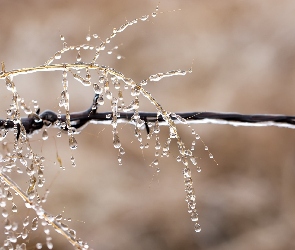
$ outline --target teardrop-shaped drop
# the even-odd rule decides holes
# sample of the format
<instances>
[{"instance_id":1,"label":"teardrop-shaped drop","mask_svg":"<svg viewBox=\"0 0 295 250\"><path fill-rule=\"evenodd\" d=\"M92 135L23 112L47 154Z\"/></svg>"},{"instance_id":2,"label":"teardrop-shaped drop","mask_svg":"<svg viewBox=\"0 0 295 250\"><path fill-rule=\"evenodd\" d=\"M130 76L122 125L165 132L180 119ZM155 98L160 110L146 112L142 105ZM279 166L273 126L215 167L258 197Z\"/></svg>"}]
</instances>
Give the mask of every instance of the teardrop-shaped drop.
<instances>
[{"instance_id":1,"label":"teardrop-shaped drop","mask_svg":"<svg viewBox=\"0 0 295 250\"><path fill-rule=\"evenodd\" d=\"M42 138L43 140L47 140L48 138L48 133L46 129L45 128L42 134Z\"/></svg>"},{"instance_id":2,"label":"teardrop-shaped drop","mask_svg":"<svg viewBox=\"0 0 295 250\"><path fill-rule=\"evenodd\" d=\"M69 141L69 145L71 149L76 149L78 145L77 141L76 140L74 137L75 136L70 136Z\"/></svg>"}]
</instances>

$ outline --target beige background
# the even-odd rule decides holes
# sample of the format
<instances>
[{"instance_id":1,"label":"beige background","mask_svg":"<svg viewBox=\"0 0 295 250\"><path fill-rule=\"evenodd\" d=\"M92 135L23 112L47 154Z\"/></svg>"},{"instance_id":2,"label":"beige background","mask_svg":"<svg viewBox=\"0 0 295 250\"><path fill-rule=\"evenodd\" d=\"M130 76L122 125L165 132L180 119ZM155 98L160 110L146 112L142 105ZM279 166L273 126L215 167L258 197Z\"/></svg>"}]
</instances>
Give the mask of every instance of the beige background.
<instances>
[{"instance_id":1,"label":"beige background","mask_svg":"<svg viewBox=\"0 0 295 250\"><path fill-rule=\"evenodd\" d=\"M202 233L196 234L187 212L181 166L175 160L177 153L174 147L170 158L160 160L161 173L157 174L149 165L153 159L153 148L141 152L130 125L122 126L120 132L126 153L123 158L123 167L117 164L117 151L111 146L112 130L101 125L90 125L77 138L80 147L74 153L69 150L66 136L56 140L56 129L49 130L50 138L42 144L40 133L33 137L32 146L46 157L46 186L51 192L44 207L53 214L61 214L72 218L71 227L77 230L77 234L94 249L179 249L226 250L237 249L278 250L294 248L295 206L294 131L280 128L250 128L215 125L193 125L213 154L219 165L210 159L202 144L198 144L196 155L200 157L201 173L194 171L194 184ZM253 113L278 113L294 115L295 66L295 1L213 0L166 0L160 2L160 11L166 12L151 20L138 23L116 37L109 48L122 44L114 55L107 55L99 59L98 63L111 66L138 82L152 74L180 68L187 69L193 64L193 73L184 77L172 77L146 87L168 111L211 111ZM125 22L154 11L158 1L39 1L0 1L0 60L5 62L7 70L40 65L61 48L60 34L64 35L69 45L85 43L88 30L106 39L114 27L118 27ZM58 99L61 88L61 72L20 76L15 79L19 93L28 103L33 99L37 99L42 109L58 110ZM92 99L92 91L71 80L70 86L71 110L76 111L88 108ZM2 80L0 87L1 105L1 116L3 117L11 99ZM73 249L64 239L52 232L55 249ZM41 224L39 230L29 237L33 249L36 242L46 242ZM188 144L193 139L189 129L185 126L180 126L182 136ZM54 165L56 152L60 155L66 170L60 170L58 165ZM77 168L70 167L70 156L73 153L76 159ZM143 102L142 111L154 111L154 107ZM21 223L24 213L19 212L15 217ZM20 182L28 177L13 174ZM125 56L124 60L116 60L116 53ZM34 218L33 213L26 210L24 214ZM167 135L162 130L162 140ZM180 7L181 11L169 12ZM0 233L1 243L4 236ZM73 61L74 55L68 59Z\"/></svg>"}]
</instances>

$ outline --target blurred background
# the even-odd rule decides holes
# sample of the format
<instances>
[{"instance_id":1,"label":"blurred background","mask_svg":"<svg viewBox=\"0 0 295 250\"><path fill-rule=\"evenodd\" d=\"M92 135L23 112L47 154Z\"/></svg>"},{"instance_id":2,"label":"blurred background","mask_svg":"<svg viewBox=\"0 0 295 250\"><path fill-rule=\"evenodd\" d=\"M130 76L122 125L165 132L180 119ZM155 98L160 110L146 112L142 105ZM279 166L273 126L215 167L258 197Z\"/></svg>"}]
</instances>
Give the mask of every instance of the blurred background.
<instances>
[{"instance_id":1,"label":"blurred background","mask_svg":"<svg viewBox=\"0 0 295 250\"><path fill-rule=\"evenodd\" d=\"M237 249L278 250L295 248L295 186L294 151L295 131L282 128L257 128L207 124L192 126L201 137L218 163L209 158L202 143L197 142L195 155L199 157L200 174L192 167L197 200L197 208L202 231L196 235L187 210L182 173L182 165L176 162L177 152L172 146L170 158L160 158L160 172L149 166L154 159L154 147L142 151L130 125L120 126L121 141L126 153L123 157L123 166L117 164L117 150L113 149L111 128L100 125L90 125L77 136L78 149L74 151L69 150L67 136L56 137L57 129L49 129L49 139L43 143L40 133L32 137L31 142L33 148L45 156L45 187L50 189L48 200L43 207L49 212L72 218L69 226L77 230L77 235L89 243L91 248L111 250L116 249L226 250ZM108 48L120 47L111 54L100 57L97 63L113 67L138 82L152 74L177 69L189 69L193 63L193 71L190 75L165 78L159 82L149 83L146 87L165 109L173 112L206 111L294 115L295 67L295 2L290 0L277 1L233 0L161 0L158 10L165 12L156 17L129 27L114 38ZM88 33L97 33L103 40L110 35L114 27L120 27L125 22L153 12L158 4L157 0L94 1L52 0L7 1L0 0L0 60L5 62L6 70L42 65L62 47L61 34L69 45L84 44ZM42 112L46 109L58 110L59 95L62 89L61 72L49 72L20 76L14 79L20 94L28 104L32 99L37 100ZM93 89L84 87L76 81L70 81L70 110L79 111L89 108L93 97ZM0 114L3 119L11 99L3 80L0 86ZM36 242L46 242L41 224L38 230L30 235L27 249L34 249ZM72 249L72 245L52 230L54 249ZM188 126L179 126L182 138L189 145L194 138ZM19 209L15 218L21 222L25 216L35 217L33 211ZM154 107L141 99L141 111L155 111ZM11 176L16 180L27 181L27 176L15 173ZM61 60L74 62L76 54L71 54ZM71 167L70 155L76 158L77 168ZM57 161L58 154L66 170L61 170ZM164 140L168 135L166 130L162 129L160 136ZM92 39L91 43L97 45L101 41ZM120 55L124 58L118 61L115 55ZM81 58L87 58L86 51ZM104 110L109 110L109 106L105 105Z\"/></svg>"}]
</instances>

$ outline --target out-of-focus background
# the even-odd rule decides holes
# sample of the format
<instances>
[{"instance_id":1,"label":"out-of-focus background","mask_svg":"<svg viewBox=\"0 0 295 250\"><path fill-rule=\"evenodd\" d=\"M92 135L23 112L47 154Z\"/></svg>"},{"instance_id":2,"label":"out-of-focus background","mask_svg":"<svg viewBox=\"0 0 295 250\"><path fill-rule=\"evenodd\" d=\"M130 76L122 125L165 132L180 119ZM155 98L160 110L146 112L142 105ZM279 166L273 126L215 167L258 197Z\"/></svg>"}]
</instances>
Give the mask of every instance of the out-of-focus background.
<instances>
[{"instance_id":1,"label":"out-of-focus background","mask_svg":"<svg viewBox=\"0 0 295 250\"><path fill-rule=\"evenodd\" d=\"M187 212L181 164L176 162L177 152L172 150L170 157L160 159L160 173L149 166L153 160L154 149L140 150L131 125L121 126L120 133L126 153L123 157L123 166L117 164L117 151L113 148L111 128L100 125L89 125L77 138L79 145L77 151L71 152L65 135L60 139L56 138L57 129L48 130L50 137L47 141L42 142L40 133L32 138L32 146L46 157L45 168L46 186L51 192L44 207L53 214L62 214L66 218L71 217L70 227L77 230L77 234L94 249L124 249L219 250L248 249L271 250L294 249L295 225L295 158L294 154L295 132L284 128L250 128L208 124L193 126L213 154L218 165L210 158L202 143L198 142L195 154L200 158L201 174L193 168L193 176L197 199L197 206L202 231L196 234ZM193 62L193 73L183 77L173 77L146 86L165 109L175 112L196 111L208 111L294 115L295 71L295 2L288 0L279 1L189 0L162 0L158 9L164 13L146 22L139 22L117 36L107 48L120 47L111 54L98 59L98 63L113 67L138 82L157 72L164 72L174 69L189 69ZM40 65L62 48L61 35L65 37L68 45L84 44L87 33L97 33L103 40L111 34L113 27L119 27L125 22L153 12L159 1L136 0L114 1L77 1L70 0L56 1L10 1L0 0L0 60L5 62L6 70ZM20 94L28 104L33 99L37 100L41 109L58 109L58 98L62 88L60 71L19 76L14 79ZM93 96L92 90L70 81L70 110L75 111L84 110L90 106ZM0 85L1 117L5 116L11 98L2 81ZM72 249L71 245L51 229L55 249ZM45 243L45 235L41 229L30 237L31 250L37 242ZM193 139L190 128L180 126L181 136L189 145ZM34 212L25 210L24 214L19 210L17 217L21 223L24 216L34 217ZM154 107L143 102L141 111L155 111ZM61 170L56 163L58 153L66 170ZM70 159L73 153L78 167L72 169ZM26 177L15 174L14 178L20 181ZM123 55L123 59L117 61L116 54ZM161 135L164 139L168 133L163 130ZM91 40L95 45L100 42Z\"/></svg>"}]
</instances>

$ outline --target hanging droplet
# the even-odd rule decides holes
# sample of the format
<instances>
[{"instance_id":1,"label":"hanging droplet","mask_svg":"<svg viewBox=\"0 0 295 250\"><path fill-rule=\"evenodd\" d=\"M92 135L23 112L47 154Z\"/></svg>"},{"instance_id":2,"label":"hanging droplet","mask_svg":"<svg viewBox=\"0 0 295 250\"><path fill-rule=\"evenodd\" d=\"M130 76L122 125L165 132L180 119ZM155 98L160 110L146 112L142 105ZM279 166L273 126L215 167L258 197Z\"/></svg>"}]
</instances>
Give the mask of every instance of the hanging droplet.
<instances>
[{"instance_id":1,"label":"hanging droplet","mask_svg":"<svg viewBox=\"0 0 295 250\"><path fill-rule=\"evenodd\" d=\"M79 50L76 58L76 61L79 62L81 61L81 55Z\"/></svg>"},{"instance_id":2,"label":"hanging droplet","mask_svg":"<svg viewBox=\"0 0 295 250\"><path fill-rule=\"evenodd\" d=\"M89 42L91 39L91 37L89 33L86 37L86 40Z\"/></svg>"},{"instance_id":3,"label":"hanging droplet","mask_svg":"<svg viewBox=\"0 0 295 250\"><path fill-rule=\"evenodd\" d=\"M100 87L97 83L93 83L93 89L96 95L97 94L101 94L103 92L103 88Z\"/></svg>"},{"instance_id":4,"label":"hanging droplet","mask_svg":"<svg viewBox=\"0 0 295 250\"><path fill-rule=\"evenodd\" d=\"M17 207L13 202L12 208L12 212L16 213L17 211Z\"/></svg>"},{"instance_id":5,"label":"hanging droplet","mask_svg":"<svg viewBox=\"0 0 295 250\"><path fill-rule=\"evenodd\" d=\"M197 231L197 233L200 232L201 232L201 227L197 222L194 227L196 233Z\"/></svg>"},{"instance_id":6,"label":"hanging droplet","mask_svg":"<svg viewBox=\"0 0 295 250\"><path fill-rule=\"evenodd\" d=\"M200 137L197 133L195 137L197 140L200 139Z\"/></svg>"},{"instance_id":7,"label":"hanging droplet","mask_svg":"<svg viewBox=\"0 0 295 250\"><path fill-rule=\"evenodd\" d=\"M62 41L66 40L64 39L66 38L62 35L60 35L61 42Z\"/></svg>"},{"instance_id":8,"label":"hanging droplet","mask_svg":"<svg viewBox=\"0 0 295 250\"><path fill-rule=\"evenodd\" d=\"M43 140L47 140L48 138L48 133L46 129L45 128L42 134L42 138Z\"/></svg>"},{"instance_id":9,"label":"hanging droplet","mask_svg":"<svg viewBox=\"0 0 295 250\"><path fill-rule=\"evenodd\" d=\"M56 59L60 59L61 57L61 52L59 50L57 53L56 51L54 58Z\"/></svg>"},{"instance_id":10,"label":"hanging droplet","mask_svg":"<svg viewBox=\"0 0 295 250\"><path fill-rule=\"evenodd\" d=\"M29 216L28 216L24 219L23 223L24 228L25 227L29 225Z\"/></svg>"},{"instance_id":11,"label":"hanging droplet","mask_svg":"<svg viewBox=\"0 0 295 250\"><path fill-rule=\"evenodd\" d=\"M36 243L36 249L42 249L42 243Z\"/></svg>"},{"instance_id":12,"label":"hanging droplet","mask_svg":"<svg viewBox=\"0 0 295 250\"><path fill-rule=\"evenodd\" d=\"M72 150L73 148L73 150L77 148L78 144L75 138L73 137L75 136L70 136L69 141L69 145Z\"/></svg>"},{"instance_id":13,"label":"hanging droplet","mask_svg":"<svg viewBox=\"0 0 295 250\"><path fill-rule=\"evenodd\" d=\"M8 216L8 211L4 208L2 211L2 216L5 218L9 217Z\"/></svg>"},{"instance_id":14,"label":"hanging droplet","mask_svg":"<svg viewBox=\"0 0 295 250\"><path fill-rule=\"evenodd\" d=\"M120 148L121 147L121 143L119 137L117 133L116 132L113 136L113 144L115 148Z\"/></svg>"},{"instance_id":15,"label":"hanging droplet","mask_svg":"<svg viewBox=\"0 0 295 250\"><path fill-rule=\"evenodd\" d=\"M158 174L160 172L160 168L157 168L156 171Z\"/></svg>"},{"instance_id":16,"label":"hanging droplet","mask_svg":"<svg viewBox=\"0 0 295 250\"><path fill-rule=\"evenodd\" d=\"M125 149L124 151L123 147L121 147L119 148L119 152L121 155L125 154Z\"/></svg>"},{"instance_id":17,"label":"hanging droplet","mask_svg":"<svg viewBox=\"0 0 295 250\"><path fill-rule=\"evenodd\" d=\"M213 158L213 154L211 153L209 153L209 158L213 159L211 158Z\"/></svg>"},{"instance_id":18,"label":"hanging droplet","mask_svg":"<svg viewBox=\"0 0 295 250\"><path fill-rule=\"evenodd\" d=\"M37 230L38 226L38 219L39 218L35 217L32 222L31 228L33 231Z\"/></svg>"},{"instance_id":19,"label":"hanging droplet","mask_svg":"<svg viewBox=\"0 0 295 250\"><path fill-rule=\"evenodd\" d=\"M58 131L56 135L57 137L61 137L61 131Z\"/></svg>"},{"instance_id":20,"label":"hanging droplet","mask_svg":"<svg viewBox=\"0 0 295 250\"><path fill-rule=\"evenodd\" d=\"M208 146L205 146L204 149L205 150L207 151L208 150Z\"/></svg>"}]
</instances>

